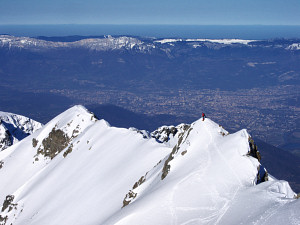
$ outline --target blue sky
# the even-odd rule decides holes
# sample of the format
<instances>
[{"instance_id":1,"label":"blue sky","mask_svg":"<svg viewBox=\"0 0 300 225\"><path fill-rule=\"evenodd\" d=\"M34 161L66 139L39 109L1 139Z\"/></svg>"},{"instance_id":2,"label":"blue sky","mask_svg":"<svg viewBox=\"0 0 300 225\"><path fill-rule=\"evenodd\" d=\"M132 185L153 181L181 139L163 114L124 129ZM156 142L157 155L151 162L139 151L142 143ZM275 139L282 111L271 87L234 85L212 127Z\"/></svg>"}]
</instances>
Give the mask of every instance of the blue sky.
<instances>
[{"instance_id":1,"label":"blue sky","mask_svg":"<svg viewBox=\"0 0 300 225\"><path fill-rule=\"evenodd\" d=\"M0 0L0 24L180 24L203 25L300 25L300 0L227 0L146 0L60 0Z\"/></svg>"}]
</instances>

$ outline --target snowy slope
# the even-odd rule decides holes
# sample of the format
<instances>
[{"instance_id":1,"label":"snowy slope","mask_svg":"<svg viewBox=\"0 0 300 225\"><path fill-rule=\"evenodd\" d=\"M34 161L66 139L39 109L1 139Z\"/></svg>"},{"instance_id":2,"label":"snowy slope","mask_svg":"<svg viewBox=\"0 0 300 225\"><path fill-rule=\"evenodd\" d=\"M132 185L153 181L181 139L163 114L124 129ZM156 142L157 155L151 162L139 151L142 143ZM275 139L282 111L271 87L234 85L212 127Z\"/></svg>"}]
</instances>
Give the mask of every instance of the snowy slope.
<instances>
[{"instance_id":1,"label":"snowy slope","mask_svg":"<svg viewBox=\"0 0 300 225\"><path fill-rule=\"evenodd\" d=\"M210 120L199 120L190 125L180 125L176 127L163 127L152 133L153 138L137 130L112 127L104 120L98 120L82 106L74 106L52 120L41 129L17 144L0 153L0 203L3 203L0 215L0 224L73 224L233 224L276 224L283 215L285 224L299 224L300 216L296 213L299 208L299 200L294 199L295 195L286 181L279 181L269 175L269 181L256 185L259 163L257 159L249 155L249 136L245 129L231 135L217 124Z\"/></svg>"},{"instance_id":2,"label":"snowy slope","mask_svg":"<svg viewBox=\"0 0 300 225\"><path fill-rule=\"evenodd\" d=\"M99 221L103 221L122 207L123 198L133 182L142 174L149 170L162 158L169 153L169 149L157 143L154 139L150 140L143 139L142 135L130 130L111 127L103 120L98 121L87 110L80 106L75 106L52 120L40 130L16 145L0 153L0 160L4 163L0 171L0 202L4 202L7 195L14 195L13 202L18 205L9 212L9 207L1 213L2 217L8 216L7 224L55 224L99 224ZM41 154L37 155L38 149L43 148L42 143L53 129L62 130L69 138L63 150L52 159ZM72 145L72 151L64 157L64 153L69 150ZM74 137L74 129L78 131ZM34 148L34 140L38 141Z\"/></svg>"},{"instance_id":3,"label":"snowy slope","mask_svg":"<svg viewBox=\"0 0 300 225\"><path fill-rule=\"evenodd\" d=\"M109 220L106 224L241 224L247 218L246 224L268 222L268 216L281 211L283 207L291 207L292 211L288 210L289 214L298 210L289 205L294 201L295 194L290 188L287 182L270 179L271 180L256 186L258 160L247 155L249 148L248 140L249 136L245 130L229 135L215 123L206 118L204 122L200 120L195 122L179 139L171 154L153 169L145 174L140 185L130 191L127 200L130 204ZM300 215L295 215L289 222L286 217L287 224L293 224L293 221L300 221Z\"/></svg>"},{"instance_id":4,"label":"snowy slope","mask_svg":"<svg viewBox=\"0 0 300 225\"><path fill-rule=\"evenodd\" d=\"M1 151L14 144L31 134L42 127L42 124L38 122L28 118L27 117L15 114L6 112L1 112L0 110L0 151Z\"/></svg>"}]
</instances>

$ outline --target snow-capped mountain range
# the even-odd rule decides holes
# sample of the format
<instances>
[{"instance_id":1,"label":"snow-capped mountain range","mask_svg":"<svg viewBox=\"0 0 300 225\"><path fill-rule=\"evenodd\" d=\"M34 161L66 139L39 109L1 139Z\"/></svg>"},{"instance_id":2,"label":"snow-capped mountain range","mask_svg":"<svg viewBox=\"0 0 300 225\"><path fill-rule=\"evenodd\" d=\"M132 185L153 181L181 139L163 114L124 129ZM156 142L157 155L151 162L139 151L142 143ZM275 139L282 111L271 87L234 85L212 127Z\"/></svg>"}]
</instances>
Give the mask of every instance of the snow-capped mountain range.
<instances>
[{"instance_id":1,"label":"snow-capped mountain range","mask_svg":"<svg viewBox=\"0 0 300 225\"><path fill-rule=\"evenodd\" d=\"M136 38L123 36L124 37L113 37L109 35L102 38L93 38L83 39L78 41L72 42L59 42L47 41L34 38L24 37L17 37L6 35L0 35L0 46L4 47L6 46L10 48L15 48L37 50L57 48L84 48L97 51L103 51L121 49L136 49L140 51L146 51L154 47L153 45L149 45Z\"/></svg>"},{"instance_id":2,"label":"snow-capped mountain range","mask_svg":"<svg viewBox=\"0 0 300 225\"><path fill-rule=\"evenodd\" d=\"M240 47L257 47L264 43L264 47L269 47L273 45L268 45L268 41L247 40L235 39L179 39L181 38L173 39L158 39L154 38L142 39L135 37L124 36L116 37L112 37L111 35L103 36L103 38L84 38L78 41L68 42L60 42L48 41L36 38L24 37L18 37L7 35L0 35L0 47L4 47L35 50L45 50L63 48L83 48L98 51L103 51L124 49L129 50L136 50L142 52L148 52L155 49L159 49L165 52L168 47L172 48L177 44L185 44L193 48L205 47L215 49L219 49L227 46ZM300 50L300 43L288 43L276 44L275 48L280 48L293 51Z\"/></svg>"},{"instance_id":3,"label":"snow-capped mountain range","mask_svg":"<svg viewBox=\"0 0 300 225\"><path fill-rule=\"evenodd\" d=\"M11 113L3 112L0 111L0 151L1 151L16 143L34 132L42 127L42 124L27 117Z\"/></svg>"},{"instance_id":4,"label":"snow-capped mountain range","mask_svg":"<svg viewBox=\"0 0 300 225\"><path fill-rule=\"evenodd\" d=\"M176 126L164 126L151 133L132 128L128 129L112 127L105 120L99 120L90 112L81 106L74 106L56 117L34 133L18 143L0 152L0 203L3 203L0 214L0 224L30 224L34 225L59 224L169 224L300 224L300 202L286 181L278 180L268 173L260 163L260 155L250 135L244 130L230 134L219 125L209 119L200 119L191 124L183 124Z\"/></svg>"}]
</instances>

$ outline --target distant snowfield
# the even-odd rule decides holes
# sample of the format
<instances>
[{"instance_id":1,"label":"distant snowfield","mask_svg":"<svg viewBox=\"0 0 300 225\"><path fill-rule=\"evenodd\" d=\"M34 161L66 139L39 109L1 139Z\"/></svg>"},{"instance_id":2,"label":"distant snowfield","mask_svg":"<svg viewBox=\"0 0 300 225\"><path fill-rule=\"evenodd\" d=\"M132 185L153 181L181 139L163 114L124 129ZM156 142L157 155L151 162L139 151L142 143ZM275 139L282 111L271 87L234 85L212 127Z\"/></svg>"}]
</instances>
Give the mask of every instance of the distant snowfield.
<instances>
[{"instance_id":1,"label":"distant snowfield","mask_svg":"<svg viewBox=\"0 0 300 225\"><path fill-rule=\"evenodd\" d=\"M247 45L248 43L256 41L257 40L251 40L233 39L162 39L164 40L160 40L154 41L163 44L167 43L178 42L186 41L187 42L210 42L222 44L243 44Z\"/></svg>"},{"instance_id":2,"label":"distant snowfield","mask_svg":"<svg viewBox=\"0 0 300 225\"><path fill-rule=\"evenodd\" d=\"M289 50L300 50L300 43L295 43L291 45L290 45L285 49Z\"/></svg>"},{"instance_id":3,"label":"distant snowfield","mask_svg":"<svg viewBox=\"0 0 300 225\"><path fill-rule=\"evenodd\" d=\"M120 36L114 37L110 35L107 35L102 38L84 38L80 40L71 42L62 42L48 41L36 38L24 37L16 37L8 35L0 35L0 47L3 47L11 49L27 49L31 51L55 49L77 48L81 48L98 51L106 51L126 49L127 50L141 52L145 53L158 50L166 52L166 46L163 44L167 44L174 47L176 43L185 43L188 47L197 48L205 46L209 48L218 49L232 45L235 47L254 47L256 46L268 48L269 46L260 45L256 43L258 40L230 39L205 39L201 38L187 39L177 38L155 39L157 38L148 39L126 36ZM300 44L298 43L288 44L286 43L276 44L276 48L281 48L290 51L296 51L300 49ZM263 40L259 41L267 43L269 41Z\"/></svg>"},{"instance_id":4,"label":"distant snowfield","mask_svg":"<svg viewBox=\"0 0 300 225\"><path fill-rule=\"evenodd\" d=\"M279 181L269 175L269 181L256 185L258 168L260 164L257 159L247 154L249 150L248 133L244 130L231 134L209 119L195 121L192 125L179 126L176 135L170 134L170 141L162 144L139 130L111 127L105 120L98 120L82 106L74 106L52 120L41 129L17 144L10 147L0 153L0 203L3 203L0 224L32 224L36 225L59 224L147 224L296 224L300 224L300 202L286 181Z\"/></svg>"}]
</instances>

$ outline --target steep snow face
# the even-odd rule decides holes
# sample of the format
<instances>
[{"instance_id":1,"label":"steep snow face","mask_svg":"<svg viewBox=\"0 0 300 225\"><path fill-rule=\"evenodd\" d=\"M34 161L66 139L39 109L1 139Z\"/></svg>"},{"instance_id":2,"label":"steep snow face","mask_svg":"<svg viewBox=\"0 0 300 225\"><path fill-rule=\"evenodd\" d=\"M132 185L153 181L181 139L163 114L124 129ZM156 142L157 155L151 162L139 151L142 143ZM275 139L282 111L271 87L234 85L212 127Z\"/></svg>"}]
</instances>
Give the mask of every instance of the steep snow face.
<instances>
[{"instance_id":1,"label":"steep snow face","mask_svg":"<svg viewBox=\"0 0 300 225\"><path fill-rule=\"evenodd\" d=\"M42 124L38 122L28 118L24 116L19 115L0 111L0 151L1 151L16 143L34 132L42 127Z\"/></svg>"},{"instance_id":2,"label":"steep snow face","mask_svg":"<svg viewBox=\"0 0 300 225\"><path fill-rule=\"evenodd\" d=\"M142 135L132 130L110 127L108 123L103 120L98 121L84 108L80 106L75 106L55 118L34 134L8 149L0 153L0 160L2 164L0 171L0 203L7 207L0 213L2 220L9 224L100 224L116 212L121 209L124 196L131 187L132 183L156 164L169 153L170 149L158 143L153 139L144 139ZM49 143L55 146L47 148ZM47 149L54 154L49 155Z\"/></svg>"},{"instance_id":3,"label":"steep snow face","mask_svg":"<svg viewBox=\"0 0 300 225\"><path fill-rule=\"evenodd\" d=\"M257 175L260 164L256 158L250 156L249 136L245 129L231 135L210 119L199 120L190 125L180 125L176 127L163 127L153 134L156 138L151 138L147 132L129 129L111 127L106 121L97 119L82 106L75 106L55 118L38 131L17 144L0 153L0 203L3 203L0 215L0 224L30 224L34 225L61 224L199 224L240 224L246 219L247 223L270 223L276 219L274 215L280 211L290 216L285 224L293 224L292 221L299 221L299 215L294 215L299 205L294 198L295 194L286 181L279 181L272 177L266 182L256 185Z\"/></svg>"},{"instance_id":4,"label":"steep snow face","mask_svg":"<svg viewBox=\"0 0 300 225\"><path fill-rule=\"evenodd\" d=\"M0 189L0 202L3 202L5 198L10 193L14 193L19 188L31 179L41 170L58 154L65 148L71 149L72 145L71 141L85 129L96 121L93 115L87 111L83 106L75 106L61 114L52 120L43 127L22 141L12 146L4 151L0 152L0 160L2 163L2 167L0 171L0 178L1 182Z\"/></svg>"},{"instance_id":5,"label":"steep snow face","mask_svg":"<svg viewBox=\"0 0 300 225\"><path fill-rule=\"evenodd\" d=\"M138 180L126 196L124 200L124 208L105 223L108 224L235 224L242 223L245 216L250 224L255 221L267 221L268 216L272 213L280 211L280 208L294 201L295 194L290 188L287 182L270 179L266 184L256 186L257 172L259 165L259 161L249 155L249 136L245 129L231 135L208 118L205 121L199 120L192 124L185 132L180 134L177 143L170 154ZM235 214L231 213L240 210L244 214ZM269 207L273 208L269 212L263 213ZM265 214L266 216L260 218L260 214ZM242 211L247 206L248 210ZM245 201L250 204L245 205ZM255 200L251 201L253 196Z\"/></svg>"}]
</instances>

